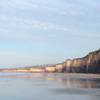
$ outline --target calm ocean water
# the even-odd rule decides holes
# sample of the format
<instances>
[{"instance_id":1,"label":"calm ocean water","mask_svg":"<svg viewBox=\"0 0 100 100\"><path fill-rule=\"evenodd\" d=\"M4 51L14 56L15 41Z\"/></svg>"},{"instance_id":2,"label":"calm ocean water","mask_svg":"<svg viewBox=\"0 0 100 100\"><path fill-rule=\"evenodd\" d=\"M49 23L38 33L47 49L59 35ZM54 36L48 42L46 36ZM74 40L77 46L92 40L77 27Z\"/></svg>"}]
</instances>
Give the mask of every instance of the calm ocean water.
<instances>
[{"instance_id":1,"label":"calm ocean water","mask_svg":"<svg viewBox=\"0 0 100 100\"><path fill-rule=\"evenodd\" d=\"M84 76L86 77L78 77L79 75L75 75L78 76L76 77L75 78L73 74L70 78L68 75L59 73L57 74L49 74L33 73L35 74L29 73L0 73L0 100L80 100L78 99L85 100L100 100L100 78L91 78Z\"/></svg>"}]
</instances>

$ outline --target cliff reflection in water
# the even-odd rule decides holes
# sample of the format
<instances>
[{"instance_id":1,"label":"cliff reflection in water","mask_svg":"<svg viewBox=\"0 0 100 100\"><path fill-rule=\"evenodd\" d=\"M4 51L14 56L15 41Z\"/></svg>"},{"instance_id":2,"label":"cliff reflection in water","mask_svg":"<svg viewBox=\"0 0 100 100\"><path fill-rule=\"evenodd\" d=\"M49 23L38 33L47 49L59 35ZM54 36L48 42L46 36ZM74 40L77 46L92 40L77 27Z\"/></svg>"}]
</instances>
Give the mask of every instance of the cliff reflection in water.
<instances>
[{"instance_id":1,"label":"cliff reflection in water","mask_svg":"<svg viewBox=\"0 0 100 100\"><path fill-rule=\"evenodd\" d=\"M55 75L56 76L51 76L53 77L49 76L48 79L50 79L58 83L59 84L60 84L65 87L68 88L100 88L100 79L96 78L98 79L92 78L88 79L90 78L74 78L68 77L62 76L64 77L59 77Z\"/></svg>"},{"instance_id":2,"label":"cliff reflection in water","mask_svg":"<svg viewBox=\"0 0 100 100\"><path fill-rule=\"evenodd\" d=\"M39 80L42 81L46 81L46 80L55 82L56 83L59 85L64 86L66 88L100 88L100 75L94 74L72 74L56 73L31 73L33 74L29 73L22 73L24 74L20 73L1 73L0 76L1 78L5 77L6 78L10 77L8 78L26 78L31 79L35 81Z\"/></svg>"}]
</instances>

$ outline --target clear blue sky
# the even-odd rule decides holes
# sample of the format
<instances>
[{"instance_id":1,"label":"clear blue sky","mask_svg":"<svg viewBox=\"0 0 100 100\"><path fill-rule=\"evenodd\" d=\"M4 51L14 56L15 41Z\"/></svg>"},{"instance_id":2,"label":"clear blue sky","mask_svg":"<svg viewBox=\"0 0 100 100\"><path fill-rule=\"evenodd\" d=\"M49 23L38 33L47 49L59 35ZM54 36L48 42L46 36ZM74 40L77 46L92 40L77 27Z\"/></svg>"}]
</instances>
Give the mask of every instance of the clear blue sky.
<instances>
[{"instance_id":1,"label":"clear blue sky","mask_svg":"<svg viewBox=\"0 0 100 100\"><path fill-rule=\"evenodd\" d=\"M81 57L85 55L89 52L100 48L100 0L0 0L0 67L12 67L27 66L40 64L57 63L61 62L68 58Z\"/></svg>"}]
</instances>

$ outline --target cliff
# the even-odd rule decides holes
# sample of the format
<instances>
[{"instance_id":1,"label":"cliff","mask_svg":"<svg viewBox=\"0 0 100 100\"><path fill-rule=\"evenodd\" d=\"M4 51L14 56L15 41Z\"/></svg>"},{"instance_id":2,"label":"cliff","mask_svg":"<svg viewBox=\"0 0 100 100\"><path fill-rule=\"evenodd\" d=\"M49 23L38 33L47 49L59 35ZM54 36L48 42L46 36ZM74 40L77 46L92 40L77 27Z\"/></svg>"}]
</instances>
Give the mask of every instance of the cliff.
<instances>
[{"instance_id":1,"label":"cliff","mask_svg":"<svg viewBox=\"0 0 100 100\"><path fill-rule=\"evenodd\" d=\"M91 52L84 57L80 58L71 59L67 59L65 62L54 65L48 65L43 67L42 70L43 71L40 71L41 67L40 70L38 66L37 65L37 69L39 69L38 73L39 72L48 72L53 73L51 72L55 73L54 72L64 73L62 72L67 73L100 73L100 48L99 50ZM36 69L33 67L31 71L32 72L38 72L34 70ZM35 71L32 71L33 70Z\"/></svg>"},{"instance_id":2,"label":"cliff","mask_svg":"<svg viewBox=\"0 0 100 100\"><path fill-rule=\"evenodd\" d=\"M68 59L62 63L50 65L38 66L29 67L21 68L12 68L0 69L0 72L27 72L38 73L42 73L46 72L49 73L47 72L53 73L57 72L62 73L100 73L100 48L99 50L91 52L84 57L80 58L72 59Z\"/></svg>"},{"instance_id":3,"label":"cliff","mask_svg":"<svg viewBox=\"0 0 100 100\"><path fill-rule=\"evenodd\" d=\"M100 73L100 49L96 51L94 51L90 53L84 57L83 58L71 59L66 60L63 64L62 62L63 69L61 70L65 72L70 72L85 73Z\"/></svg>"}]
</instances>

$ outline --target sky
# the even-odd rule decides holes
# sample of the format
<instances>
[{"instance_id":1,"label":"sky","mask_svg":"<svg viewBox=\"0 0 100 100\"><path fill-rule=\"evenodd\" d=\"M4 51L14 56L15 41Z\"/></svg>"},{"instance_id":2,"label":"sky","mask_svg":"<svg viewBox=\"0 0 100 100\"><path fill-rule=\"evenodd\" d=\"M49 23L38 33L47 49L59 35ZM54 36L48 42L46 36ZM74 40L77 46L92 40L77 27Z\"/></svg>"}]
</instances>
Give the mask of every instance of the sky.
<instances>
[{"instance_id":1,"label":"sky","mask_svg":"<svg viewBox=\"0 0 100 100\"><path fill-rule=\"evenodd\" d=\"M13 67L20 67L36 65L47 64L54 64L62 62L67 59L72 58L82 57L86 55L88 52L96 50L100 48L100 0L0 0L0 68Z\"/></svg>"}]
</instances>

